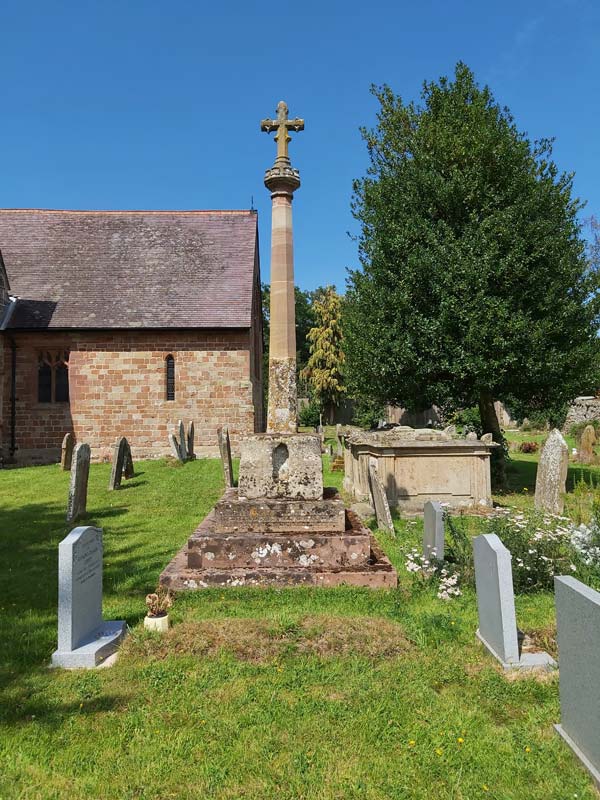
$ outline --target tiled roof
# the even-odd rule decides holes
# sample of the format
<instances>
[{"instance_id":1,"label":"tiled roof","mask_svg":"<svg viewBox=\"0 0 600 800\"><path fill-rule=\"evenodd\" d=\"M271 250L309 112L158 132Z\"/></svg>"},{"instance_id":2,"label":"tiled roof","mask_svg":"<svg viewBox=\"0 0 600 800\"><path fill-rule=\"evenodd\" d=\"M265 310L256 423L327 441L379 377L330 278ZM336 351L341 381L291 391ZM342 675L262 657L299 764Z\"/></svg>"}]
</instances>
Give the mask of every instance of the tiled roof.
<instances>
[{"instance_id":1,"label":"tiled roof","mask_svg":"<svg viewBox=\"0 0 600 800\"><path fill-rule=\"evenodd\" d=\"M249 211L108 211L0 210L0 248L10 283L10 291L20 299L10 321L9 328L221 328L250 327L257 232L256 212Z\"/></svg>"}]
</instances>

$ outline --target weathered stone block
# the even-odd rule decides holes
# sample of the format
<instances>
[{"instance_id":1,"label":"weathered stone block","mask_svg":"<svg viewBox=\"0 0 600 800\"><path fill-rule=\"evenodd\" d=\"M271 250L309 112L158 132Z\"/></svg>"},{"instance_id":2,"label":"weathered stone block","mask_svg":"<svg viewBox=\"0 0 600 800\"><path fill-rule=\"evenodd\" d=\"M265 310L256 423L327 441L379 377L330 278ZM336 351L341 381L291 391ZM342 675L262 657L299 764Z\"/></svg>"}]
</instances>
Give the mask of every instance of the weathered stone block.
<instances>
[{"instance_id":1,"label":"weathered stone block","mask_svg":"<svg viewBox=\"0 0 600 800\"><path fill-rule=\"evenodd\" d=\"M320 436L310 434L256 434L245 439L241 444L241 456L238 485L240 497L253 498L267 497L272 498L320 499L323 495L323 487Z\"/></svg>"}]
</instances>

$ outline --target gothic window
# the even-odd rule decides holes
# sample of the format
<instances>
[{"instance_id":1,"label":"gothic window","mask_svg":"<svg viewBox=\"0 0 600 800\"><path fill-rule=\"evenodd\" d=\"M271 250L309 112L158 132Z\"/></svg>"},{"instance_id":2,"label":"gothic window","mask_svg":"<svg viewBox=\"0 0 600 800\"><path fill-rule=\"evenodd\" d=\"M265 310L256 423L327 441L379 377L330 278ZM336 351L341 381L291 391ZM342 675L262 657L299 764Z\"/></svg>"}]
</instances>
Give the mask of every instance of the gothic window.
<instances>
[{"instance_id":1,"label":"gothic window","mask_svg":"<svg viewBox=\"0 0 600 800\"><path fill-rule=\"evenodd\" d=\"M168 355L166 358L166 400L171 401L175 400L175 361L173 355Z\"/></svg>"},{"instance_id":2,"label":"gothic window","mask_svg":"<svg viewBox=\"0 0 600 800\"><path fill-rule=\"evenodd\" d=\"M38 402L42 403L59 402L69 402L69 387L68 366L69 354L67 350L56 353L45 352L39 356L38 365Z\"/></svg>"}]
</instances>

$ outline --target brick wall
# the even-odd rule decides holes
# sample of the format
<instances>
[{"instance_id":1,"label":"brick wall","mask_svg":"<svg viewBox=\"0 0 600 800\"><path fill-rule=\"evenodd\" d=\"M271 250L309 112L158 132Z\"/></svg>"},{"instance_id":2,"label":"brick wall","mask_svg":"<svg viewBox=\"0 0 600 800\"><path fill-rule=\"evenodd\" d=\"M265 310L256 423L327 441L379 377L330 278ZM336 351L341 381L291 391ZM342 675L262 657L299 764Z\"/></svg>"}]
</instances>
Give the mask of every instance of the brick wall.
<instances>
[{"instance_id":1,"label":"brick wall","mask_svg":"<svg viewBox=\"0 0 600 800\"><path fill-rule=\"evenodd\" d=\"M90 443L93 460L109 459L113 442L122 434L129 439L135 459L169 455L168 432L175 432L178 419L194 420L197 456L218 454L216 430L219 425L229 425L234 451L241 435L262 429L262 408L254 402L262 396L260 362L255 351L258 322L252 330L75 332L66 334L44 331L11 334L17 344L16 445L15 459L19 463L46 463L58 460L62 438L70 430L78 440ZM38 403L38 353L48 351L52 353L69 349L70 403ZM8 459L10 440L10 343L6 334L2 339L2 427L2 455ZM175 401L166 401L165 357L171 353L175 359Z\"/></svg>"}]
</instances>

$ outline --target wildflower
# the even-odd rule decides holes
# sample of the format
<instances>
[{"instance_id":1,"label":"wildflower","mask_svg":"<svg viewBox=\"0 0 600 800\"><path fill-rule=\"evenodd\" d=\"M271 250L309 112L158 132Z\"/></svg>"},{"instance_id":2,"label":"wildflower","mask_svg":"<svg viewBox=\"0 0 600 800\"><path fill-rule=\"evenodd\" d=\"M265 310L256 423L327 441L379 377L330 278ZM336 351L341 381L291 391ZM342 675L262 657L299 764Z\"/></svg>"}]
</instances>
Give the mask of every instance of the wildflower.
<instances>
[{"instance_id":1,"label":"wildflower","mask_svg":"<svg viewBox=\"0 0 600 800\"><path fill-rule=\"evenodd\" d=\"M528 487L523 487L523 491L526 492L528 492Z\"/></svg>"},{"instance_id":2,"label":"wildflower","mask_svg":"<svg viewBox=\"0 0 600 800\"><path fill-rule=\"evenodd\" d=\"M83 703L80 703L79 708L82 709L83 707Z\"/></svg>"},{"instance_id":3,"label":"wildflower","mask_svg":"<svg viewBox=\"0 0 600 800\"><path fill-rule=\"evenodd\" d=\"M489 791L489 787L485 784L482 785L482 789L484 792L488 792Z\"/></svg>"},{"instance_id":4,"label":"wildflower","mask_svg":"<svg viewBox=\"0 0 600 800\"><path fill-rule=\"evenodd\" d=\"M413 739L409 740L408 745L410 747L414 747L416 743L415 740L411 740Z\"/></svg>"},{"instance_id":5,"label":"wildflower","mask_svg":"<svg viewBox=\"0 0 600 800\"><path fill-rule=\"evenodd\" d=\"M530 753L531 752L531 748L530 746L526 746L524 749L526 753Z\"/></svg>"},{"instance_id":6,"label":"wildflower","mask_svg":"<svg viewBox=\"0 0 600 800\"><path fill-rule=\"evenodd\" d=\"M576 571L577 568L576 567L573 563L572 565L571 563L570 568L572 571Z\"/></svg>"},{"instance_id":7,"label":"wildflower","mask_svg":"<svg viewBox=\"0 0 600 800\"><path fill-rule=\"evenodd\" d=\"M464 743L464 739L462 737L458 737L457 740L458 743L462 745Z\"/></svg>"},{"instance_id":8,"label":"wildflower","mask_svg":"<svg viewBox=\"0 0 600 800\"><path fill-rule=\"evenodd\" d=\"M443 753L443 749L441 748L436 748L436 751L435 751L438 756L441 756Z\"/></svg>"}]
</instances>

